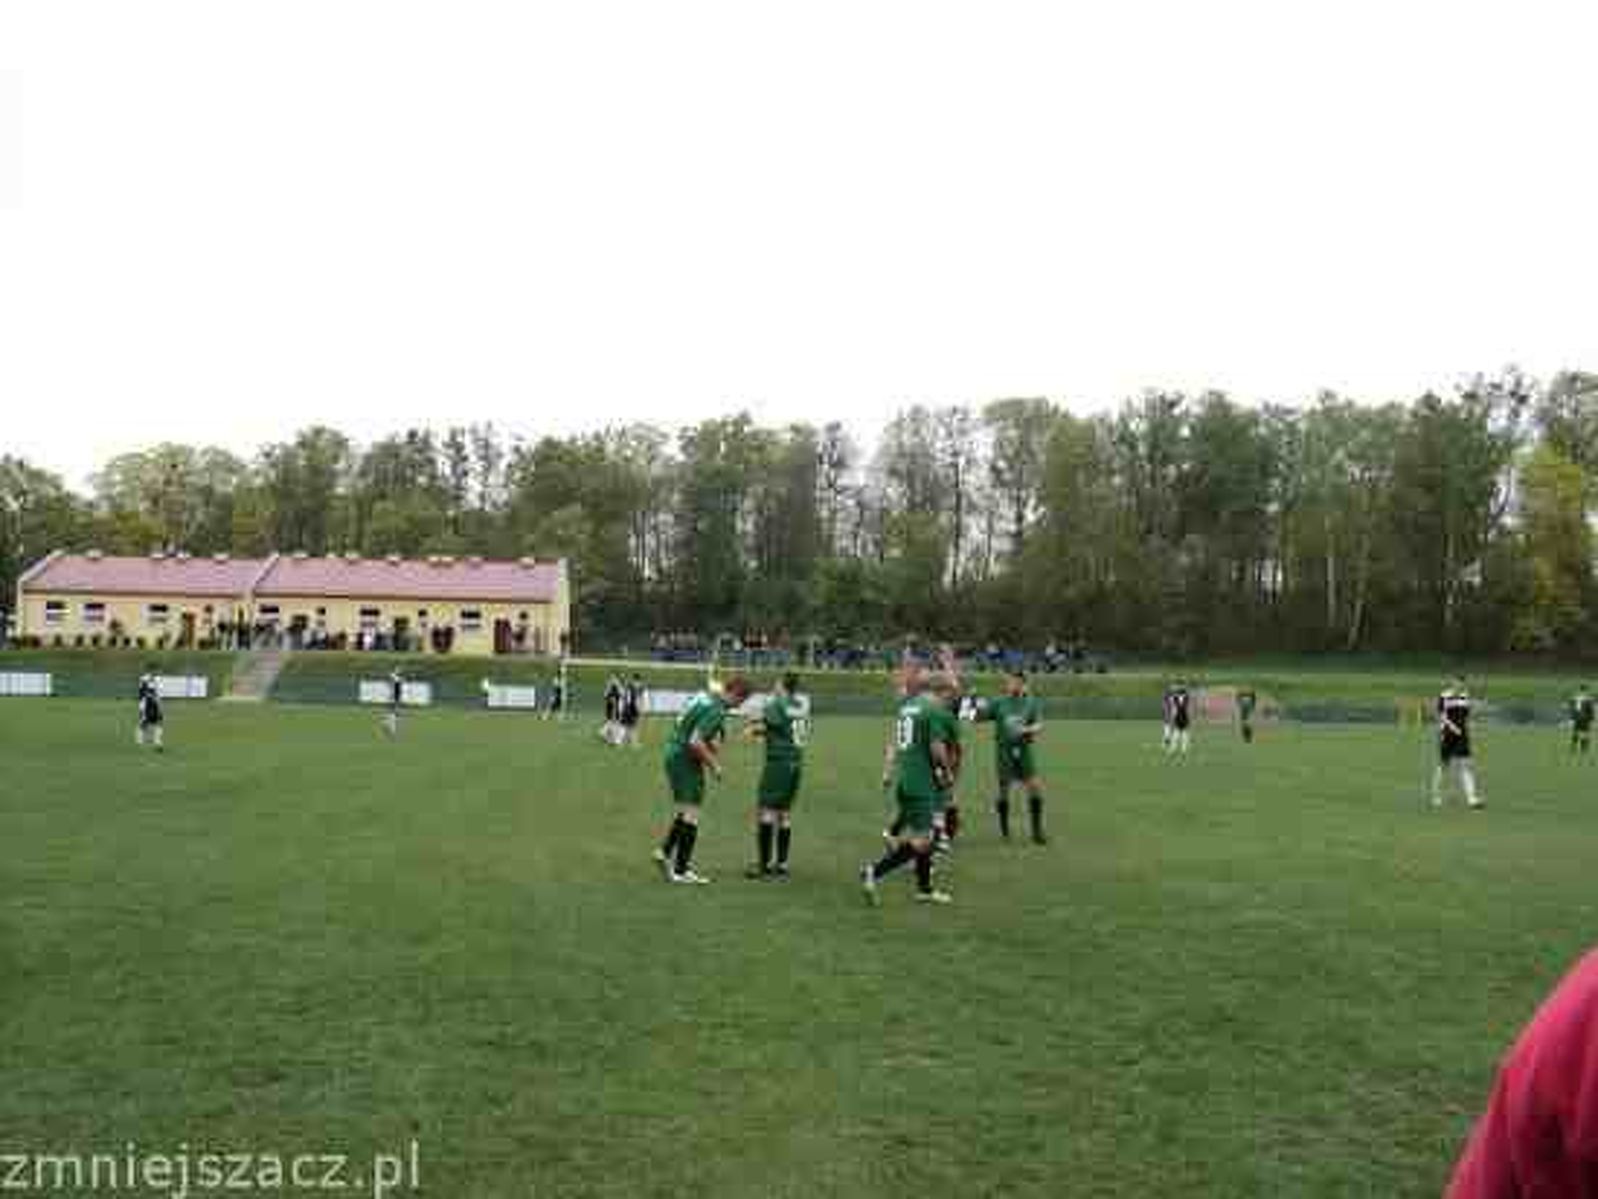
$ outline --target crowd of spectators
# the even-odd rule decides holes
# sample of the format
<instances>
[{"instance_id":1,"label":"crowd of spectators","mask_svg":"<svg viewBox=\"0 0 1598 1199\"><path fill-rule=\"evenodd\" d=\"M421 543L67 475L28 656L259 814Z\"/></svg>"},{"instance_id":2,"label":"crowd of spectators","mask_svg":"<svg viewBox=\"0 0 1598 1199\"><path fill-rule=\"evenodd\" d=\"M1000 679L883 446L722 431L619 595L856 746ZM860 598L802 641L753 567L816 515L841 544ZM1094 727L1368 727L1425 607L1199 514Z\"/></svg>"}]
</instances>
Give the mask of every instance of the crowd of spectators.
<instances>
[{"instance_id":1,"label":"crowd of spectators","mask_svg":"<svg viewBox=\"0 0 1598 1199\"><path fill-rule=\"evenodd\" d=\"M940 647L915 639L889 644L812 637L796 641L759 634L707 637L691 632L662 632L651 637L650 657L661 663L705 663L713 658L727 665L755 669L801 666L838 670L890 669L908 657L930 663ZM980 645L955 646L956 655L971 668L979 670L1024 670L1034 673L1107 673L1108 659L1083 645L1051 643L1042 648L1021 648L990 642ZM621 656L627 656L628 647L620 646Z\"/></svg>"}]
</instances>

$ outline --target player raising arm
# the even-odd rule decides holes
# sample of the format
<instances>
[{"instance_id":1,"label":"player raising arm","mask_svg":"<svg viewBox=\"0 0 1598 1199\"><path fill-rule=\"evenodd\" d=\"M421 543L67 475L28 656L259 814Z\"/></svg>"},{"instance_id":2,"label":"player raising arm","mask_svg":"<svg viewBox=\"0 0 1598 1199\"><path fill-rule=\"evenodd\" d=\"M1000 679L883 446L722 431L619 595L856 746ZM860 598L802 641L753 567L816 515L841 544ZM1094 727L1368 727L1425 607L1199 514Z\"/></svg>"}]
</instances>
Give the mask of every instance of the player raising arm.
<instances>
[{"instance_id":1,"label":"player raising arm","mask_svg":"<svg viewBox=\"0 0 1598 1199\"><path fill-rule=\"evenodd\" d=\"M1469 722L1472 704L1463 676L1458 676L1452 686L1445 687L1436 701L1436 714L1438 729L1439 760L1433 771L1431 799L1435 807L1443 804L1442 785L1445 772L1451 768L1457 776L1469 807L1475 810L1484 807L1485 803L1478 794L1473 768Z\"/></svg>"},{"instance_id":2,"label":"player raising arm","mask_svg":"<svg viewBox=\"0 0 1598 1199\"><path fill-rule=\"evenodd\" d=\"M1038 845L1047 844L1043 821L1043 784L1036 765L1034 744L1043 727L1041 704L1030 692L1025 674L1015 670L1006 676L1004 694L982 705L978 711L978 719L992 721L994 725L994 743L998 790L995 805L1001 836L1008 839L1010 835L1010 793L1013 786L1020 785L1027 793L1032 839Z\"/></svg>"}]
</instances>

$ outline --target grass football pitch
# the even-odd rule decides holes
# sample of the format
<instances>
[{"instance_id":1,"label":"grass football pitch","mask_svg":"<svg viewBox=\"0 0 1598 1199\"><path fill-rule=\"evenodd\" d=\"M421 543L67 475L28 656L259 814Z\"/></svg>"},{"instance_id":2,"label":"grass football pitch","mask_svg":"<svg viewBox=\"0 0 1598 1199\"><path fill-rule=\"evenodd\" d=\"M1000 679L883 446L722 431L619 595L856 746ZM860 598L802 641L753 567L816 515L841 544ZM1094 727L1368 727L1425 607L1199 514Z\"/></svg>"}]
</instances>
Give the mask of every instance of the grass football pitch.
<instances>
[{"instance_id":1,"label":"grass football pitch","mask_svg":"<svg viewBox=\"0 0 1598 1199\"><path fill-rule=\"evenodd\" d=\"M1247 748L1229 730L1201 728L1191 761L1164 761L1153 723L1054 723L1040 748L1050 790L1051 846L999 843L989 819L991 752L981 733L962 788L969 823L950 872L955 906L914 906L908 877L891 881L879 911L862 904L855 872L881 849L880 721L819 720L797 817L792 883L743 882L758 748L731 744L727 780L711 792L698 858L713 887L666 887L647 858L664 821L657 724L643 753L601 747L587 721L557 727L520 716L438 711L409 716L397 743L383 740L370 710L172 703L165 756L135 751L126 703L18 700L0 706L0 1153L348 1154L353 1162L416 1143L422 1193L459 1199L613 1196L1435 1196L1486 1092L1494 1063L1541 996L1594 937L1598 767L1568 762L1558 732L1488 727L1477 738L1487 812L1422 803L1427 751L1418 730L1272 727Z\"/></svg>"}]
</instances>

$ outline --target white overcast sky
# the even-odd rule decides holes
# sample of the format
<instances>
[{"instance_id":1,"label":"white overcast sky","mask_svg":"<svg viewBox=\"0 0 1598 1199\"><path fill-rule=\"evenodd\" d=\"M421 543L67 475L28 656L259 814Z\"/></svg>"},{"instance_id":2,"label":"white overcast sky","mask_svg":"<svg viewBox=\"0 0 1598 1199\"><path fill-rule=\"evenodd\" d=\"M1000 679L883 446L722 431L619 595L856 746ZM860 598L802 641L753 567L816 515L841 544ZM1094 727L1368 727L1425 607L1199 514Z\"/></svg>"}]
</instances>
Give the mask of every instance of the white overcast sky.
<instances>
[{"instance_id":1,"label":"white overcast sky","mask_svg":"<svg viewBox=\"0 0 1598 1199\"><path fill-rule=\"evenodd\" d=\"M1539 375L1598 362L1598 4L1529 0L1060 2L700 3L110 2L0 2L0 445L78 481L109 454L171 437L246 449L322 420L365 439L410 424L490 420L526 436L643 418L674 424L747 406L765 421L844 419L869 436L897 406L1044 394L1093 410L1150 386L1226 388L1243 399L1296 400L1329 386L1364 399L1403 397L1513 362Z\"/></svg>"}]
</instances>

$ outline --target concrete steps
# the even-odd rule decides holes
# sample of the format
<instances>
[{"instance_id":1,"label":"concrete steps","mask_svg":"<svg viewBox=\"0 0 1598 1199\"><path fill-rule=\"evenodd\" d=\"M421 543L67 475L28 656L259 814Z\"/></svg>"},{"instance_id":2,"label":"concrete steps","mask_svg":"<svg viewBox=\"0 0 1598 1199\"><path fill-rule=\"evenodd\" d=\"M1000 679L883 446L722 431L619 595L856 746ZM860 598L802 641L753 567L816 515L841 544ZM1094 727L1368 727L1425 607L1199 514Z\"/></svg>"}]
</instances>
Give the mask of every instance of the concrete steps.
<instances>
[{"instance_id":1,"label":"concrete steps","mask_svg":"<svg viewBox=\"0 0 1598 1199\"><path fill-rule=\"evenodd\" d=\"M276 679L281 672L288 658L288 651L273 648L244 651L232 674L229 690L223 699L238 702L261 702L267 698Z\"/></svg>"}]
</instances>

